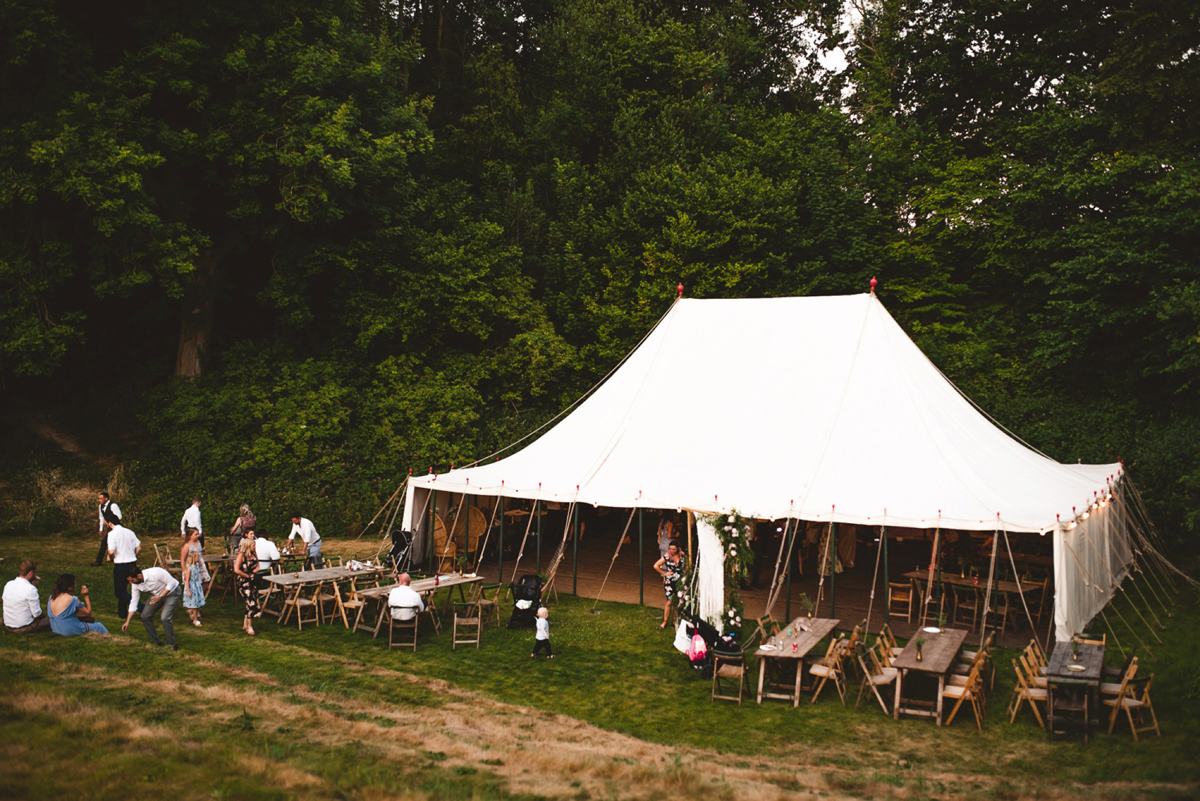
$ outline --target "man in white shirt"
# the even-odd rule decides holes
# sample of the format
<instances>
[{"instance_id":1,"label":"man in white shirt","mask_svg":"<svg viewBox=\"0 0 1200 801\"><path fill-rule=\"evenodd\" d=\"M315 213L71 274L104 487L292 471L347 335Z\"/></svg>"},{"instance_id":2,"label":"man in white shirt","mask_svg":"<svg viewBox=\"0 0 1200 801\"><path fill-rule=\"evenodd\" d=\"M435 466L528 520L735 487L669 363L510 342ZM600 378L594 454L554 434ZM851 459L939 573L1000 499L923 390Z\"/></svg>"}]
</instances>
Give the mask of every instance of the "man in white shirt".
<instances>
[{"instance_id":1,"label":"man in white shirt","mask_svg":"<svg viewBox=\"0 0 1200 801\"><path fill-rule=\"evenodd\" d=\"M311 520L303 517L298 512L291 515L293 525L288 540L293 540L298 534L305 544L308 558L306 562L314 568L320 568L323 564L321 553L321 538Z\"/></svg>"},{"instance_id":2,"label":"man in white shirt","mask_svg":"<svg viewBox=\"0 0 1200 801\"><path fill-rule=\"evenodd\" d=\"M186 541L189 535L189 529L195 529L201 533L200 542L202 549L204 544L203 530L201 520L200 507L201 501L198 497L194 497L191 504L181 518L180 527L181 538Z\"/></svg>"},{"instance_id":3,"label":"man in white shirt","mask_svg":"<svg viewBox=\"0 0 1200 801\"><path fill-rule=\"evenodd\" d=\"M421 596L411 588L411 576L407 573L402 573L398 578L398 584L389 592L388 605L392 615L396 620L411 621L417 614L425 609L425 605Z\"/></svg>"},{"instance_id":4,"label":"man in white shirt","mask_svg":"<svg viewBox=\"0 0 1200 801\"><path fill-rule=\"evenodd\" d=\"M269 573L274 565L280 560L281 556L278 548L273 542L265 537L256 537L255 542L256 554L259 561L259 572L265 574Z\"/></svg>"},{"instance_id":5,"label":"man in white shirt","mask_svg":"<svg viewBox=\"0 0 1200 801\"><path fill-rule=\"evenodd\" d=\"M143 570L139 569L127 579L131 587L132 597L126 619L121 628L122 632L126 632L143 593L150 596L141 614L141 619L146 630L149 640L156 645L162 645L153 621L154 615L161 610L161 619L167 642L173 649L178 650L173 625L173 613L182 596L182 585L166 569L159 567L148 567Z\"/></svg>"},{"instance_id":6,"label":"man in white shirt","mask_svg":"<svg viewBox=\"0 0 1200 801\"><path fill-rule=\"evenodd\" d=\"M108 491L100 491L98 496L99 504L98 512L100 544L96 557L90 566L98 567L102 564L108 551L107 542L108 523L115 525L121 524L123 517L119 506L111 500Z\"/></svg>"},{"instance_id":7,"label":"man in white shirt","mask_svg":"<svg viewBox=\"0 0 1200 801\"><path fill-rule=\"evenodd\" d=\"M107 540L107 554L114 564L113 579L114 592L117 602L118 617L126 617L131 597L128 579L137 569L136 561L140 551L141 544L134 532L124 526L106 521L106 526L109 530Z\"/></svg>"},{"instance_id":8,"label":"man in white shirt","mask_svg":"<svg viewBox=\"0 0 1200 801\"><path fill-rule=\"evenodd\" d=\"M15 633L30 633L49 630L49 621L42 610L36 586L38 579L36 562L32 560L25 560L20 564L18 576L7 583L4 588L2 597L4 625Z\"/></svg>"}]
</instances>

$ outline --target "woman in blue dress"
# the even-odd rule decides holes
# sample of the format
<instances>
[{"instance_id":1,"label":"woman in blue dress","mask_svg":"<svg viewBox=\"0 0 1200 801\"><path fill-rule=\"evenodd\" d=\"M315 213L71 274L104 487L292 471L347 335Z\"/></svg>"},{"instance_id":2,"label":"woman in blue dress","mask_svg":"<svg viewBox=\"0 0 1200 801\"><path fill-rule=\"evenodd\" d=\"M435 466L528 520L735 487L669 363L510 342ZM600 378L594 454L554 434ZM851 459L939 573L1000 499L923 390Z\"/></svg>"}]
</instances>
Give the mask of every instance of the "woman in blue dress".
<instances>
[{"instance_id":1,"label":"woman in blue dress","mask_svg":"<svg viewBox=\"0 0 1200 801\"><path fill-rule=\"evenodd\" d=\"M74 594L76 580L73 574L68 573L59 575L47 604L47 615L51 629L54 633L64 636L76 636L90 632L108 634L108 630L103 624L81 620L78 614L82 608L85 617L91 618L92 612L88 588L84 585L81 590L82 602Z\"/></svg>"},{"instance_id":2,"label":"woman in blue dress","mask_svg":"<svg viewBox=\"0 0 1200 801\"><path fill-rule=\"evenodd\" d=\"M207 603L203 585L211 579L204 561L199 531L192 530L181 552L180 559L184 587L183 604L195 626L202 626L199 609Z\"/></svg>"}]
</instances>

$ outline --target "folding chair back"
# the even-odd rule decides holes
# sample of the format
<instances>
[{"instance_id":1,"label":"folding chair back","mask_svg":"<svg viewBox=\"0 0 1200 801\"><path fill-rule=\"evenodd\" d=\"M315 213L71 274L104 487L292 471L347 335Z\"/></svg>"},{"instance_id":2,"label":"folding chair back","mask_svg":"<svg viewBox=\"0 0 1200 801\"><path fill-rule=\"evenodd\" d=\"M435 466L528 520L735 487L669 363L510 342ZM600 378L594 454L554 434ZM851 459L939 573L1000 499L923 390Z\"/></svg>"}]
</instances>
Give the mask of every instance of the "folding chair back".
<instances>
[{"instance_id":1,"label":"folding chair back","mask_svg":"<svg viewBox=\"0 0 1200 801\"><path fill-rule=\"evenodd\" d=\"M1023 657L1012 660L1016 681L1013 697L1009 706L1010 724L1014 722L1022 704L1027 703L1034 713L1039 725L1045 729L1045 724L1039 706L1047 701L1048 695L1046 690L1033 685L1023 666Z\"/></svg>"},{"instance_id":2,"label":"folding chair back","mask_svg":"<svg viewBox=\"0 0 1200 801\"><path fill-rule=\"evenodd\" d=\"M911 622L916 594L913 584L908 582L888 582L888 613L904 614L907 622Z\"/></svg>"},{"instance_id":3,"label":"folding chair back","mask_svg":"<svg viewBox=\"0 0 1200 801\"><path fill-rule=\"evenodd\" d=\"M415 606L394 606L388 605L389 631L389 650L396 648L411 648L415 654L417 644L418 628L420 608ZM411 618L403 619L398 619L395 614L404 610L411 612Z\"/></svg>"},{"instance_id":4,"label":"folding chair back","mask_svg":"<svg viewBox=\"0 0 1200 801\"><path fill-rule=\"evenodd\" d=\"M454 603L454 616L452 632L452 650L456 650L457 644L474 644L477 650L479 648L483 623L483 613L479 601L463 603Z\"/></svg>"},{"instance_id":5,"label":"folding chair back","mask_svg":"<svg viewBox=\"0 0 1200 801\"><path fill-rule=\"evenodd\" d=\"M847 640L843 639L832 639L824 658L821 662L811 665L809 671L818 681L814 688L811 703L815 703L826 683L832 680L844 706L845 704L844 673L842 664Z\"/></svg>"},{"instance_id":6,"label":"folding chair back","mask_svg":"<svg viewBox=\"0 0 1200 801\"><path fill-rule=\"evenodd\" d=\"M869 686L886 716L891 714L883 697L879 690L880 686L891 684L897 679L898 671L892 668L885 668L880 661L877 650L887 648L885 639L881 638L877 643L875 648L863 648L855 655L863 673L863 678L855 706L857 710L865 691Z\"/></svg>"},{"instance_id":7,"label":"folding chair back","mask_svg":"<svg viewBox=\"0 0 1200 801\"><path fill-rule=\"evenodd\" d=\"M746 681L746 669L744 656L740 650L734 649L726 649L716 646L712 649L713 661L713 678L710 702L717 699L726 700L735 700L740 706ZM738 692L734 695L730 687L730 682L736 682Z\"/></svg>"}]
</instances>

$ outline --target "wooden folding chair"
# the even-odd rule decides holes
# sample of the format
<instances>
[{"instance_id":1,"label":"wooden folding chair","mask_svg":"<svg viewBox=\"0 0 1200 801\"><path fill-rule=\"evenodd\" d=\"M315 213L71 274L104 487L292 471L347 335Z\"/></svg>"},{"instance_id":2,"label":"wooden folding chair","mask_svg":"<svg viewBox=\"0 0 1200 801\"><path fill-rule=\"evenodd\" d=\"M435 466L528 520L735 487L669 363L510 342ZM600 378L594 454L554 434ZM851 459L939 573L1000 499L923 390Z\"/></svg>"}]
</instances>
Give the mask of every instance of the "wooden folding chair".
<instances>
[{"instance_id":1,"label":"wooden folding chair","mask_svg":"<svg viewBox=\"0 0 1200 801\"><path fill-rule=\"evenodd\" d=\"M285 598L283 604L283 614L279 621L285 624L294 613L299 630L302 630L305 621L319 626L321 622L319 607L314 598L305 596L306 590L314 595L320 585L308 587L302 586L296 587L294 593L289 597ZM305 612L311 613L311 617L305 618Z\"/></svg>"},{"instance_id":2,"label":"wooden folding chair","mask_svg":"<svg viewBox=\"0 0 1200 801\"><path fill-rule=\"evenodd\" d=\"M717 699L726 700L736 700L740 706L746 682L746 668L744 654L736 648L728 649L715 646L712 651L713 657L713 678L710 702ZM728 683L737 682L737 694L733 695Z\"/></svg>"},{"instance_id":3,"label":"wooden folding chair","mask_svg":"<svg viewBox=\"0 0 1200 801\"><path fill-rule=\"evenodd\" d=\"M765 642L780 631L780 626L768 612L756 620L756 629L754 635L752 635L751 640L756 636L761 637L761 641Z\"/></svg>"},{"instance_id":4,"label":"wooden folding chair","mask_svg":"<svg viewBox=\"0 0 1200 801\"><path fill-rule=\"evenodd\" d=\"M969 625L969 630L975 631L982 605L978 591L973 587L959 587L951 584L951 589L954 601L953 608L953 623Z\"/></svg>"},{"instance_id":5,"label":"wooden folding chair","mask_svg":"<svg viewBox=\"0 0 1200 801\"><path fill-rule=\"evenodd\" d=\"M1150 674L1142 691L1141 698L1137 697L1133 678L1127 677L1119 694L1113 699L1105 699L1103 703L1112 708L1108 733L1112 734L1115 726L1115 722L1121 709L1125 711L1135 743L1139 741L1138 732L1153 731L1156 735L1161 736L1156 715L1150 699L1150 690L1155 674ZM1151 721L1150 725L1139 726L1138 722L1144 723L1147 712ZM1136 656L1130 668L1130 674L1136 673ZM1135 712L1137 719L1135 723Z\"/></svg>"},{"instance_id":6,"label":"wooden folding chair","mask_svg":"<svg viewBox=\"0 0 1200 801\"><path fill-rule=\"evenodd\" d=\"M888 582L888 613L904 614L907 622L911 622L913 612L915 592L911 582Z\"/></svg>"},{"instance_id":7,"label":"wooden folding chair","mask_svg":"<svg viewBox=\"0 0 1200 801\"><path fill-rule=\"evenodd\" d=\"M1106 645L1106 633L1101 634L1098 639L1095 635L1085 633L1080 633L1078 637L1078 641L1080 644L1101 645Z\"/></svg>"},{"instance_id":8,"label":"wooden folding chair","mask_svg":"<svg viewBox=\"0 0 1200 801\"><path fill-rule=\"evenodd\" d=\"M417 645L418 629L420 608L415 606L392 606L388 605L386 609L389 623L389 651L395 648L411 648L415 655ZM407 610L412 613L411 618L403 619L398 619L395 613ZM397 633L403 636L403 639L397 639ZM411 632L411 637L406 636Z\"/></svg>"},{"instance_id":9,"label":"wooden folding chair","mask_svg":"<svg viewBox=\"0 0 1200 801\"><path fill-rule=\"evenodd\" d=\"M479 648L484 618L481 605L477 602L455 603L452 633L452 650L456 650L457 644L474 644L477 649Z\"/></svg>"},{"instance_id":10,"label":"wooden folding chair","mask_svg":"<svg viewBox=\"0 0 1200 801\"><path fill-rule=\"evenodd\" d=\"M1120 669L1103 667L1102 677L1114 677L1119 680L1115 682L1102 682L1100 686L1100 696L1115 696L1119 695L1127 674L1130 680L1135 679L1136 669L1134 662L1136 648L1130 650L1130 652ZM1133 668L1133 674L1129 671Z\"/></svg>"},{"instance_id":11,"label":"wooden folding chair","mask_svg":"<svg viewBox=\"0 0 1200 801\"><path fill-rule=\"evenodd\" d=\"M469 602L478 604L480 608L480 615L485 625L494 614L498 628L502 625L498 607L501 583L475 585L477 586Z\"/></svg>"},{"instance_id":12,"label":"wooden folding chair","mask_svg":"<svg viewBox=\"0 0 1200 801\"><path fill-rule=\"evenodd\" d=\"M879 690L880 686L890 685L896 681L899 672L896 668L885 667L881 664L875 648L864 648L856 655L863 672L863 678L854 708L858 708L865 690L870 687L886 716L892 714ZM886 648L886 643L881 639L881 647Z\"/></svg>"},{"instance_id":13,"label":"wooden folding chair","mask_svg":"<svg viewBox=\"0 0 1200 801\"><path fill-rule=\"evenodd\" d=\"M845 705L844 671L842 665L844 654L845 639L832 639L824 657L821 661L810 666L809 673L820 681L814 686L811 702L815 704L825 684L832 679L843 705Z\"/></svg>"},{"instance_id":14,"label":"wooden folding chair","mask_svg":"<svg viewBox=\"0 0 1200 801\"><path fill-rule=\"evenodd\" d=\"M1048 702L1048 693L1046 689L1033 686L1021 665L1022 660L1014 659L1012 662L1016 676L1016 683L1011 701L1008 710L1010 717L1010 724L1014 722L1022 703L1027 703L1033 711L1040 727L1045 728L1045 723L1038 705Z\"/></svg>"},{"instance_id":15,"label":"wooden folding chair","mask_svg":"<svg viewBox=\"0 0 1200 801\"><path fill-rule=\"evenodd\" d=\"M969 700L977 723L978 730L982 732L981 682L978 663L971 670L963 684L951 683L944 686L941 694L944 705L946 700L955 700L954 705L945 721L946 726L950 725L964 701Z\"/></svg>"},{"instance_id":16,"label":"wooden folding chair","mask_svg":"<svg viewBox=\"0 0 1200 801\"><path fill-rule=\"evenodd\" d=\"M889 652L892 657L898 656L903 650L903 647L899 646L898 642L888 624L884 623L880 633L880 638L885 644Z\"/></svg>"}]
</instances>

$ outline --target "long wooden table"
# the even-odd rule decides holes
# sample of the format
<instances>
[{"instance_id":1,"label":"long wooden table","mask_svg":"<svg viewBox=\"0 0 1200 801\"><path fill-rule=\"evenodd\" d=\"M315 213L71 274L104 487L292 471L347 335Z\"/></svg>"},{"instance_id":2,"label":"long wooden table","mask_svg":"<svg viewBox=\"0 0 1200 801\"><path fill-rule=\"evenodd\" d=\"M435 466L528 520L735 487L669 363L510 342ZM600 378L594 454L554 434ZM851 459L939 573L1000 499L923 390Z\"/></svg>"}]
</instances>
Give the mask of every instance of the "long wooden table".
<instances>
[{"instance_id":1,"label":"long wooden table","mask_svg":"<svg viewBox=\"0 0 1200 801\"><path fill-rule=\"evenodd\" d=\"M761 703L764 698L792 701L794 707L798 706L806 658L810 651L837 627L841 619L833 619L798 617L790 624L761 645L756 651L759 662L759 677L756 702ZM768 670L789 662L795 669L794 687L790 693L772 692L777 684L766 681Z\"/></svg>"},{"instance_id":2,"label":"long wooden table","mask_svg":"<svg viewBox=\"0 0 1200 801\"><path fill-rule=\"evenodd\" d=\"M426 599L435 592L445 588L458 588L462 600L466 603L465 586L484 582L480 575L468 576L453 574L419 579L413 580L410 585L412 589ZM364 602L380 601L380 609L374 625L360 626L361 612L354 627L356 631L361 628L372 632L373 638L377 638L386 619L387 607L386 599L388 595L397 585L393 583L355 591L355 598Z\"/></svg>"},{"instance_id":3,"label":"long wooden table","mask_svg":"<svg viewBox=\"0 0 1200 801\"><path fill-rule=\"evenodd\" d=\"M285 611L280 617L280 624L285 626L301 594L310 590L315 598L327 584L331 587L337 611L346 627L350 628L340 587L341 582L355 581L361 578L379 579L387 570L384 566L374 566L355 570L345 566L340 566L306 571L266 575L261 578L285 594ZM290 599L286 596L290 592Z\"/></svg>"},{"instance_id":4,"label":"long wooden table","mask_svg":"<svg viewBox=\"0 0 1200 801\"><path fill-rule=\"evenodd\" d=\"M919 630L891 664L897 671L893 716L897 721L901 713L935 718L938 727L942 724L943 708L943 693L947 676L969 632L957 629L942 629L940 633L929 633ZM931 710L927 704L915 705L916 701L904 705L902 689L903 681L908 671L938 676L938 689L936 701ZM921 660L917 659L916 639L925 638Z\"/></svg>"},{"instance_id":5,"label":"long wooden table","mask_svg":"<svg viewBox=\"0 0 1200 801\"><path fill-rule=\"evenodd\" d=\"M935 571L934 578L934 583L940 582L960 587L971 587L986 593L987 585L986 577L981 577L978 583L971 577L964 577L959 574L954 574L942 571L940 579ZM1028 584L1019 584L1015 581L1007 580L993 579L992 586L994 591L1000 592L1021 594L1032 589L1040 588L1042 582L1038 582L1036 588ZM926 583L929 579L928 571L911 571L904 573L903 577Z\"/></svg>"}]
</instances>

